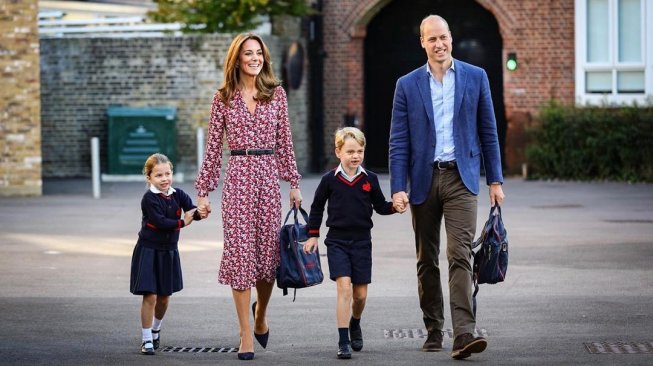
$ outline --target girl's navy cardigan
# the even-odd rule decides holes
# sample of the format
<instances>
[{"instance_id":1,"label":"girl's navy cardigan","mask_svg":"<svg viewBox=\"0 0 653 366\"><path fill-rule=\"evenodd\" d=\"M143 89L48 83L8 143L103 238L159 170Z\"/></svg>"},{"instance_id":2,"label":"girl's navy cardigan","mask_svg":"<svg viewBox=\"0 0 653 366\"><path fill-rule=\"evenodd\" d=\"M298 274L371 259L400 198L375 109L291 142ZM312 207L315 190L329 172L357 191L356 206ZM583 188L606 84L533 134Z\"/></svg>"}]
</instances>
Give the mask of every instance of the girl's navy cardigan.
<instances>
[{"instance_id":1,"label":"girl's navy cardigan","mask_svg":"<svg viewBox=\"0 0 653 366\"><path fill-rule=\"evenodd\" d=\"M141 202L142 216L142 223L139 235L140 241L144 241L151 244L170 245L176 246L179 239L179 230L186 225L182 217L182 213L196 208L189 195L180 189L175 188L175 192L168 196L154 193L148 190L144 195ZM194 220L199 219L198 215L194 215Z\"/></svg>"}]
</instances>

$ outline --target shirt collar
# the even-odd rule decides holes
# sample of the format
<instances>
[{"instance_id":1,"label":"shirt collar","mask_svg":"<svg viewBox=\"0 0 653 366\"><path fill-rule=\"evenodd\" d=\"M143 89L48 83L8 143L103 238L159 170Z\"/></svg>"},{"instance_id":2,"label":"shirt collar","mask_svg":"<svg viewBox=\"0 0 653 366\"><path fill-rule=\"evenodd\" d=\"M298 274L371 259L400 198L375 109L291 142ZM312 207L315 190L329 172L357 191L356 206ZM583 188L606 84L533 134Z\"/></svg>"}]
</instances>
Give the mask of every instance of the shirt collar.
<instances>
[{"instance_id":1,"label":"shirt collar","mask_svg":"<svg viewBox=\"0 0 653 366\"><path fill-rule=\"evenodd\" d=\"M168 196L172 194L177 191L172 187L169 187L168 191L167 192L163 192L158 189L152 185L151 184L149 189L152 193L159 194L163 194L166 196Z\"/></svg>"},{"instance_id":2,"label":"shirt collar","mask_svg":"<svg viewBox=\"0 0 653 366\"><path fill-rule=\"evenodd\" d=\"M354 176L349 178L354 178L363 173L367 175L367 173L363 167L362 166L358 166L357 170ZM337 175L338 173L342 173L343 175L347 177L347 175L342 166L342 164L339 164L338 167L335 172L334 175Z\"/></svg>"},{"instance_id":3,"label":"shirt collar","mask_svg":"<svg viewBox=\"0 0 653 366\"><path fill-rule=\"evenodd\" d=\"M446 70L445 73L450 69L455 72L455 59L452 58L452 63L449 69ZM433 76L429 66L428 61L425 66L426 68L427 74L432 77Z\"/></svg>"}]
</instances>

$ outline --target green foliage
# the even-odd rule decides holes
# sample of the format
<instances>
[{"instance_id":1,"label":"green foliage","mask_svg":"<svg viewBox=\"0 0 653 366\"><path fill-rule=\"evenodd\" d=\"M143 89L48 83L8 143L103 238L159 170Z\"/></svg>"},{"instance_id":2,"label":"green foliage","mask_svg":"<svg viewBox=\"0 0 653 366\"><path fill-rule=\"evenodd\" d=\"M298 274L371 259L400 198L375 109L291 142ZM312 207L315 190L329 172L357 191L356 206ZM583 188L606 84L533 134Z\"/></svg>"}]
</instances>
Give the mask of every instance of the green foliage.
<instances>
[{"instance_id":1,"label":"green foliage","mask_svg":"<svg viewBox=\"0 0 653 366\"><path fill-rule=\"evenodd\" d=\"M533 142L526 151L529 163L529 170L533 178L550 178L580 180L611 180L635 182L653 182L653 107L638 108L634 107L613 108L597 107L578 107L562 106L553 102L540 109L539 126L530 131Z\"/></svg>"},{"instance_id":2,"label":"green foliage","mask_svg":"<svg viewBox=\"0 0 653 366\"><path fill-rule=\"evenodd\" d=\"M213 33L217 32L224 33L241 32L256 28L260 24L259 15L280 15L301 16L311 14L313 10L307 5L305 0L154 0L158 5L158 9L147 13L153 21L167 23L178 22L184 24L184 32L191 32Z\"/></svg>"}]
</instances>

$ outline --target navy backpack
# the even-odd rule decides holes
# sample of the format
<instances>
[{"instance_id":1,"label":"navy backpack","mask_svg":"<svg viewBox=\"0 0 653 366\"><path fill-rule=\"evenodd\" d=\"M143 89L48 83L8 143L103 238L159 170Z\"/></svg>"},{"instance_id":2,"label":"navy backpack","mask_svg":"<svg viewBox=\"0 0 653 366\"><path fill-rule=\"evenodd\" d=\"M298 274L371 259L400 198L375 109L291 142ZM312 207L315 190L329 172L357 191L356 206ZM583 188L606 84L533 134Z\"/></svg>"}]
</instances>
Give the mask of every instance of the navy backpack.
<instances>
[{"instance_id":1,"label":"navy backpack","mask_svg":"<svg viewBox=\"0 0 653 366\"><path fill-rule=\"evenodd\" d=\"M476 312L476 296L479 289L478 284L494 284L504 281L507 272L508 262L508 239L506 230L502 220L500 207L498 204L491 208L489 217L485 224L479 238L472 245L472 250L478 247L481 247L475 252L473 252L473 278L475 289L473 295L473 308L475 314Z\"/></svg>"},{"instance_id":2,"label":"navy backpack","mask_svg":"<svg viewBox=\"0 0 653 366\"><path fill-rule=\"evenodd\" d=\"M293 300L294 302L296 295L296 289L313 286L322 283L324 277L322 271L318 249L311 253L305 253L303 249L303 244L308 238L308 216L305 210L300 207L298 211L294 206L288 213L279 234L280 252L280 264L277 270L276 282L279 288L283 289L283 296L288 295L288 288L295 289ZM306 224L299 224L297 212L300 211ZM294 223L288 224L287 223L291 213L294 213Z\"/></svg>"}]
</instances>

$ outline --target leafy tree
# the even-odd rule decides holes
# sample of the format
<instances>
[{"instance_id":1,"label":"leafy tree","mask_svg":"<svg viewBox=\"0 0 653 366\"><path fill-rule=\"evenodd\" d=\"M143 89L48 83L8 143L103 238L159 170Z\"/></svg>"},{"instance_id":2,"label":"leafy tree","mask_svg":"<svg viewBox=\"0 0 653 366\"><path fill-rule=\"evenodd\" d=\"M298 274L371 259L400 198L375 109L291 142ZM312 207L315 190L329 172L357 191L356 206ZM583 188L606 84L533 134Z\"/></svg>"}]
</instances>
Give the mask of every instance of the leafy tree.
<instances>
[{"instance_id":1,"label":"leafy tree","mask_svg":"<svg viewBox=\"0 0 653 366\"><path fill-rule=\"evenodd\" d=\"M153 21L167 23L178 22L184 24L183 31L188 32L219 33L240 32L255 28L261 24L259 15L280 15L301 16L310 14L312 10L305 0L154 0L158 5L158 9L147 13Z\"/></svg>"}]
</instances>

